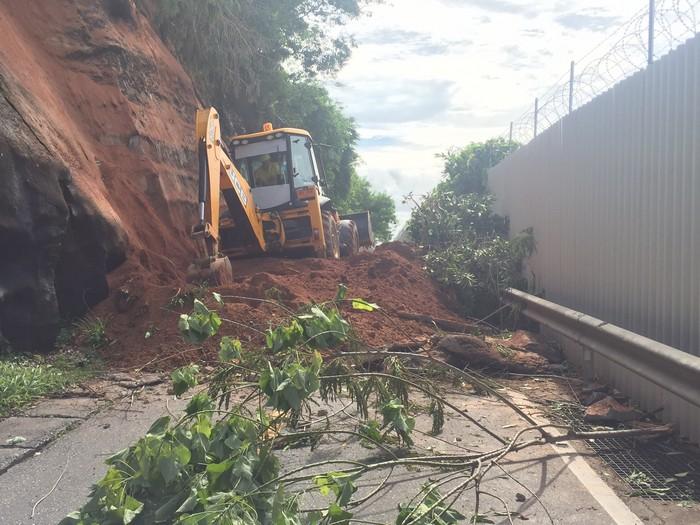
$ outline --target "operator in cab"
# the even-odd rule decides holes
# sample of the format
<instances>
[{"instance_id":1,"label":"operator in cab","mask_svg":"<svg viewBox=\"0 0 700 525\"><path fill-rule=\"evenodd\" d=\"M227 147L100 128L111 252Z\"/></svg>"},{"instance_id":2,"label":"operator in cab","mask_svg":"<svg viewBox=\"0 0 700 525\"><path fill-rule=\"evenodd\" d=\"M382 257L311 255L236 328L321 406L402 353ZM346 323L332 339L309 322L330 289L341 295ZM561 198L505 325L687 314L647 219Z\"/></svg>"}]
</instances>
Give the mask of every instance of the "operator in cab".
<instances>
[{"instance_id":1,"label":"operator in cab","mask_svg":"<svg viewBox=\"0 0 700 525\"><path fill-rule=\"evenodd\" d=\"M269 186L276 185L285 184L284 169L285 169L284 154L280 153L263 155L260 160L260 165L255 169L253 174L255 183L255 187ZM278 157L277 159L273 157Z\"/></svg>"}]
</instances>

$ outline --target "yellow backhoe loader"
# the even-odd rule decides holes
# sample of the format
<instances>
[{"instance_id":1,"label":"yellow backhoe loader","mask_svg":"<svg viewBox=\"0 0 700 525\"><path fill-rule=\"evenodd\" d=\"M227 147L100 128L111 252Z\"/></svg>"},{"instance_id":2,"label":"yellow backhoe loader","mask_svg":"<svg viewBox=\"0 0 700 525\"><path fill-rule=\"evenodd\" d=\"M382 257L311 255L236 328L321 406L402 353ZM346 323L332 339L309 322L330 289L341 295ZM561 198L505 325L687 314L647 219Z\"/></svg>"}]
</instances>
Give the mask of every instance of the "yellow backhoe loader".
<instances>
[{"instance_id":1,"label":"yellow backhoe loader","mask_svg":"<svg viewBox=\"0 0 700 525\"><path fill-rule=\"evenodd\" d=\"M231 258L271 254L295 254L334 258L356 254L361 247L372 247L374 242L369 211L340 216L322 189L322 177L316 157L311 135L305 130L289 128L274 129L270 123L265 123L261 132L232 137L228 148L222 140L218 113L213 107L196 111L196 134L199 164L199 221L192 229L192 237L198 240L203 253L188 269L188 280L206 280L213 284L225 284L232 279Z\"/></svg>"}]
</instances>

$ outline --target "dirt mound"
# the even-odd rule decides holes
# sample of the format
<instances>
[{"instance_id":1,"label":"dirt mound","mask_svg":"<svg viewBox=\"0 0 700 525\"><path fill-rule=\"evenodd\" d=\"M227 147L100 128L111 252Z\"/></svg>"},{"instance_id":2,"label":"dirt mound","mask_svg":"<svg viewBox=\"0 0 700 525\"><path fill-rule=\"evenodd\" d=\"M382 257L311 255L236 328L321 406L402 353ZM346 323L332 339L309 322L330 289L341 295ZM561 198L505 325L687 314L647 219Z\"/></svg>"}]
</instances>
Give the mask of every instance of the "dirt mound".
<instances>
[{"instance_id":1,"label":"dirt mound","mask_svg":"<svg viewBox=\"0 0 700 525\"><path fill-rule=\"evenodd\" d=\"M379 305L382 310L370 313L352 310L349 306L343 306L344 313L355 329L359 338L371 346L379 348L426 338L435 333L430 323L400 318L395 313L406 311L459 322L459 317L453 312L453 300L425 274L419 258L410 246L393 243L379 247L374 253L363 253L354 257L337 261L320 259L263 258L232 261L234 269L234 285L215 289L193 288L187 290L150 283L138 273L130 273L128 263L111 277L113 293L110 299L98 307L96 314L108 319L108 335L113 342L101 351L108 363L118 367L141 367L167 369L190 361L211 358L216 355L216 348L209 344L193 350L191 345L183 342L177 330L178 315L191 308L191 294L199 295L225 319L220 334L234 336L251 345L263 343L262 332L277 320L281 320L289 314L276 301L293 311L306 303L327 301L334 298L339 284L347 285L347 298L361 298ZM220 292L226 303L223 307L214 304L212 291Z\"/></svg>"}]
</instances>

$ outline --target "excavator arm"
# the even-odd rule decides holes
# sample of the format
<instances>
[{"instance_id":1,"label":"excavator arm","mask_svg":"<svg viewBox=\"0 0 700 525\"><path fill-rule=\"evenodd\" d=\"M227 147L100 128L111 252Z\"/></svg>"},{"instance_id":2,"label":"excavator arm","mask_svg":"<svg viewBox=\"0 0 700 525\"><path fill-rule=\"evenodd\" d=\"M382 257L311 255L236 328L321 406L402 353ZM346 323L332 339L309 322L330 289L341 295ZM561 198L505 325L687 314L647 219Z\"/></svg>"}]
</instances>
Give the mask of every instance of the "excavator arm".
<instances>
[{"instance_id":1,"label":"excavator arm","mask_svg":"<svg viewBox=\"0 0 700 525\"><path fill-rule=\"evenodd\" d=\"M196 137L198 146L199 168L199 195L198 204L199 222L192 230L193 237L204 237L207 248L207 256L214 257L219 256L220 228L220 200L223 191L234 197L227 198L226 203L237 228L247 229L250 235L261 251L265 251L266 247L261 216L254 201L250 186L246 180L235 167L232 161L222 147L219 114L212 108L197 110L196 119Z\"/></svg>"},{"instance_id":2,"label":"excavator arm","mask_svg":"<svg viewBox=\"0 0 700 525\"><path fill-rule=\"evenodd\" d=\"M266 250L262 218L254 201L250 186L234 165L222 146L219 114L212 108L196 110L196 138L198 150L199 172L198 222L192 229L192 238L203 240L205 255L196 261L188 271L189 280L199 280L212 279L222 284L231 280L231 267L227 257L222 257L220 250L220 200L223 192L227 195L226 203L236 227L245 232L248 238L262 251Z\"/></svg>"}]
</instances>

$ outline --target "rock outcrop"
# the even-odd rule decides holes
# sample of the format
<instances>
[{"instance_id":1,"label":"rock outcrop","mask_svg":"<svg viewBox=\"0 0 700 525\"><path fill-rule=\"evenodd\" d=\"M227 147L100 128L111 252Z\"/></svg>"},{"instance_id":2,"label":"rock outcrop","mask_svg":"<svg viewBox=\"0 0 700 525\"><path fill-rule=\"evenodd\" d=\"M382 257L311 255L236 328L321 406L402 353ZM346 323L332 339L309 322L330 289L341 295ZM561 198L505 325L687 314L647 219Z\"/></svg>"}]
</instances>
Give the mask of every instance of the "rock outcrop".
<instances>
[{"instance_id":1,"label":"rock outcrop","mask_svg":"<svg viewBox=\"0 0 700 525\"><path fill-rule=\"evenodd\" d=\"M74 318L108 295L108 274L126 260L156 283L178 277L193 254L188 229L194 218L195 176L192 128L197 99L190 79L130 0L95 1L91 0L7 0L0 4L0 233L0 341L6 340L17 349L42 350L51 346L62 320Z\"/></svg>"}]
</instances>

